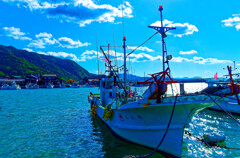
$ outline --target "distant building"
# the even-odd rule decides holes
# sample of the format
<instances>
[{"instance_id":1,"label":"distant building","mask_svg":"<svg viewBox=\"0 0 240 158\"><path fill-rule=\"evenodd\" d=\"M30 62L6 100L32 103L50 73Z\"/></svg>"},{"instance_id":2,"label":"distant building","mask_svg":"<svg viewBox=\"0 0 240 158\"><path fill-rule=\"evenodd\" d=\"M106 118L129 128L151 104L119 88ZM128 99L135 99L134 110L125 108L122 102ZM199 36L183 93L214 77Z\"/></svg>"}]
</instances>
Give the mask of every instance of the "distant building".
<instances>
[{"instance_id":1,"label":"distant building","mask_svg":"<svg viewBox=\"0 0 240 158\"><path fill-rule=\"evenodd\" d=\"M25 84L25 79L20 76L10 76L12 77L4 78L0 78L0 85L1 87L3 83L12 84L10 83L15 82L21 86L24 86Z\"/></svg>"},{"instance_id":2,"label":"distant building","mask_svg":"<svg viewBox=\"0 0 240 158\"><path fill-rule=\"evenodd\" d=\"M48 85L46 84L51 83L55 85L59 85L62 81L56 74L43 74L41 77L39 83L40 81L41 85Z\"/></svg>"},{"instance_id":3,"label":"distant building","mask_svg":"<svg viewBox=\"0 0 240 158\"><path fill-rule=\"evenodd\" d=\"M40 79L40 75L38 74L29 74L27 75L25 81L26 79L26 83L38 83L38 82Z\"/></svg>"}]
</instances>

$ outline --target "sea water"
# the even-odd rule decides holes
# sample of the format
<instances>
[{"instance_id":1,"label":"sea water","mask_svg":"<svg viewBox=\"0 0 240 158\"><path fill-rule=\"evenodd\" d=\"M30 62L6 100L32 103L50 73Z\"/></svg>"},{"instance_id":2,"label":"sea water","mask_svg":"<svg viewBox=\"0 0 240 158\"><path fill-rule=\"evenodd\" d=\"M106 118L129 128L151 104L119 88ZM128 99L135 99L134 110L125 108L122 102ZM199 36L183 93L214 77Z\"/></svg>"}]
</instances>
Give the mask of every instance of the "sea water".
<instances>
[{"instance_id":1,"label":"sea water","mask_svg":"<svg viewBox=\"0 0 240 158\"><path fill-rule=\"evenodd\" d=\"M25 157L57 157L102 158L118 158L130 155L144 155L152 151L151 150L140 146L124 142L113 135L106 126L98 117L92 118L90 111L90 106L88 102L87 97L90 92L96 93L99 92L99 88L69 88L60 89L35 89L9 90L0 90L0 158ZM226 137L226 145L230 147L240 148L240 127L231 119L226 114L208 110L204 110L194 117L188 129L193 134L200 137L207 131L223 131ZM195 138L184 135L183 140L182 157L235 157L240 156L240 150L230 150L219 148L210 148L202 143L197 141ZM202 88L206 85L199 85L190 84L185 87L190 90ZM162 157L160 153L156 153L151 157ZM142 93L146 88L137 88ZM235 117L240 121L240 116Z\"/></svg>"}]
</instances>

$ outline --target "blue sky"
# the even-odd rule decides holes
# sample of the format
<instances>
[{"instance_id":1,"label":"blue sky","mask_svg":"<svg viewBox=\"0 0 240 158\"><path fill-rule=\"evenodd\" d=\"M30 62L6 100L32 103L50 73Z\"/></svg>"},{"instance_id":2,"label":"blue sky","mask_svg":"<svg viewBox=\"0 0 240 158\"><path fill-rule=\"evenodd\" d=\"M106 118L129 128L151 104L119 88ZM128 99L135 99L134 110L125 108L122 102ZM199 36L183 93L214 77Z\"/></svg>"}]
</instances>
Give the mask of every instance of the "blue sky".
<instances>
[{"instance_id":1,"label":"blue sky","mask_svg":"<svg viewBox=\"0 0 240 158\"><path fill-rule=\"evenodd\" d=\"M221 0L201 0L196 1L188 0L163 0L159 1L153 0L130 1L123 0L113 1L101 0L71 0L67 1L55 0L51 1L39 0L0 0L0 44L36 52L42 54L50 55L61 58L65 58L73 60L90 72L97 73L97 48L96 44L106 46L108 42L112 46L116 45L118 46L122 45L123 30L127 39L126 43L128 47L127 53L131 51L156 32L152 29L148 28L149 25L158 25L159 17L158 5L163 5L163 17L165 26L172 26L178 28L169 32L166 42L168 51L173 57L170 63L173 77L192 77L196 76L207 77L212 77L217 72L220 77L228 72L224 68L228 65L232 65L235 60L237 68L240 66L240 6L240 1L234 0L225 1ZM160 35L157 35L130 56L131 62L128 59L129 73L141 76L151 73L162 71ZM118 64L122 65L122 50L119 46L115 49L111 47L110 54L116 54L118 58ZM100 68L100 72L104 73L104 61L99 58ZM98 57L103 58L101 52ZM240 72L238 69L234 72Z\"/></svg>"}]
</instances>

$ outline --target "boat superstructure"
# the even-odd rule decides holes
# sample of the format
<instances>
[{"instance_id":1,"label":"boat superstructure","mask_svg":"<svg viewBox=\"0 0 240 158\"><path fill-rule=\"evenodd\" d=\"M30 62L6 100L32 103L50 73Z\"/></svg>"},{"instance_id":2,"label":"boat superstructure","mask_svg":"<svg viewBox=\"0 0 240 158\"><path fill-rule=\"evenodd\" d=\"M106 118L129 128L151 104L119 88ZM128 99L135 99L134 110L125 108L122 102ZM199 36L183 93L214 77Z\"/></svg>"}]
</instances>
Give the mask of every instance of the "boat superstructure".
<instances>
[{"instance_id":1,"label":"boat superstructure","mask_svg":"<svg viewBox=\"0 0 240 158\"><path fill-rule=\"evenodd\" d=\"M79 83L75 82L73 82L71 86L71 88L80 88L80 87Z\"/></svg>"},{"instance_id":2,"label":"boat superstructure","mask_svg":"<svg viewBox=\"0 0 240 158\"><path fill-rule=\"evenodd\" d=\"M53 84L49 82L46 87L46 88L50 89L54 88L54 85Z\"/></svg>"},{"instance_id":3,"label":"boat superstructure","mask_svg":"<svg viewBox=\"0 0 240 158\"><path fill-rule=\"evenodd\" d=\"M15 82L13 81L8 88L10 90L14 90L21 89L20 85L19 85Z\"/></svg>"},{"instance_id":4,"label":"boat superstructure","mask_svg":"<svg viewBox=\"0 0 240 158\"><path fill-rule=\"evenodd\" d=\"M97 116L110 128L113 133L124 140L147 147L156 149L169 157L181 157L183 135L184 129L188 124L196 113L206 108L214 105L214 102L208 96L199 94L171 95L166 94L168 84L177 83L171 77L168 63L171 58L172 57L167 55L166 46L164 39L166 36L166 32L176 28L166 27L163 26L162 15L162 5L159 9L161 16L161 26L148 26L154 29L161 34L162 38L163 64L163 71L157 73L151 74L152 78L142 82L138 82L138 84L149 84L148 89L141 96L137 96L128 89L127 90L126 73L126 37L123 37L124 69L124 80L122 81L118 76L117 72L114 68L101 47L100 48L108 62L110 70L109 76L105 77L100 80L100 94L94 94L90 93L88 98L92 111L92 116ZM217 96L213 99L219 99ZM166 78L170 78L167 82Z\"/></svg>"},{"instance_id":5,"label":"boat superstructure","mask_svg":"<svg viewBox=\"0 0 240 158\"><path fill-rule=\"evenodd\" d=\"M4 83L1 88L1 90L8 90L9 86L7 83Z\"/></svg>"},{"instance_id":6,"label":"boat superstructure","mask_svg":"<svg viewBox=\"0 0 240 158\"><path fill-rule=\"evenodd\" d=\"M25 86L26 89L39 89L39 86L35 83L27 83Z\"/></svg>"}]
</instances>

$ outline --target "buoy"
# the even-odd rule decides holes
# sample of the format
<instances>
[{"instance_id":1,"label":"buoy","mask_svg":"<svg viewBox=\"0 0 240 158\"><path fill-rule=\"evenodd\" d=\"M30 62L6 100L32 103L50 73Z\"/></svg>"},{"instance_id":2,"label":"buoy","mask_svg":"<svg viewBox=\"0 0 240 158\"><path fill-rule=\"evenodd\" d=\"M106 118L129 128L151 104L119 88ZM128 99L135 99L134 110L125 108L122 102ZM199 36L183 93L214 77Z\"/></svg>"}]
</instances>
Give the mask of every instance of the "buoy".
<instances>
[{"instance_id":1,"label":"buoy","mask_svg":"<svg viewBox=\"0 0 240 158\"><path fill-rule=\"evenodd\" d=\"M214 146L220 146L225 145L225 142L224 142L226 138L224 134L221 132L222 133L217 133L211 132L213 133L205 133L203 136L204 139L209 145Z\"/></svg>"}]
</instances>

